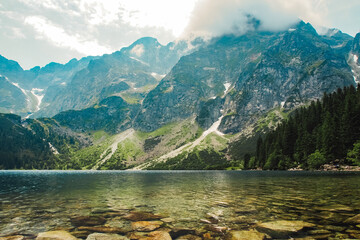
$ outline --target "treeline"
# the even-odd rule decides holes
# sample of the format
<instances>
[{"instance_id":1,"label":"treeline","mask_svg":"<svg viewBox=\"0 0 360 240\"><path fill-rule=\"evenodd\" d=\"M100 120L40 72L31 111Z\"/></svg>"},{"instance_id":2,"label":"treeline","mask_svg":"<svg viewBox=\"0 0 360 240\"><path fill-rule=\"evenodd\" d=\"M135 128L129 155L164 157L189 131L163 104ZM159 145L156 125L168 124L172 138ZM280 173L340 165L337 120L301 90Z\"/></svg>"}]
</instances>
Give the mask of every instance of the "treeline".
<instances>
[{"instance_id":1,"label":"treeline","mask_svg":"<svg viewBox=\"0 0 360 240\"><path fill-rule=\"evenodd\" d=\"M49 145L40 138L36 136L29 130L21 126L21 117L11 114L0 114L0 169L34 169L32 168L41 169L51 168L54 167L53 155Z\"/></svg>"},{"instance_id":2,"label":"treeline","mask_svg":"<svg viewBox=\"0 0 360 240\"><path fill-rule=\"evenodd\" d=\"M299 166L305 169L316 169L324 164L334 162L341 162L347 164L360 164L360 87L349 86L330 94L325 93L321 101L312 101L310 106L301 108L297 110L286 120L281 123L276 129L267 134L264 138L260 137L257 142L256 155L254 159L248 163L248 168L261 168L267 170L279 169L281 170Z\"/></svg>"}]
</instances>

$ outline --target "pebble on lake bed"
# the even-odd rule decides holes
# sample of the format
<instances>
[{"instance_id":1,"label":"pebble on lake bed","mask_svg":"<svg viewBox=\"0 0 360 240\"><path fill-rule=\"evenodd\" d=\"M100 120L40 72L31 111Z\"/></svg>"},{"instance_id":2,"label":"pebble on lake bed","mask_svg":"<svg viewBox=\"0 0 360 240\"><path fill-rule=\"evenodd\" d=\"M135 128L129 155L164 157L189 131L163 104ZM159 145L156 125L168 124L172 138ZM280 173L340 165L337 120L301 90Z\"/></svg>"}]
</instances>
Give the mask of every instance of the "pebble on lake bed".
<instances>
[{"instance_id":1,"label":"pebble on lake bed","mask_svg":"<svg viewBox=\"0 0 360 240\"><path fill-rule=\"evenodd\" d=\"M90 234L86 239L87 240L130 240L125 236L123 236L115 234L96 233L92 233L94 234Z\"/></svg>"},{"instance_id":2,"label":"pebble on lake bed","mask_svg":"<svg viewBox=\"0 0 360 240\"><path fill-rule=\"evenodd\" d=\"M261 223L257 224L256 229L261 232L268 234L272 237L277 238L288 238L290 234L294 234L304 229L305 228L310 228L315 227L315 225L311 223L300 221L294 221L278 220L280 221L276 221Z\"/></svg>"},{"instance_id":3,"label":"pebble on lake bed","mask_svg":"<svg viewBox=\"0 0 360 240\"><path fill-rule=\"evenodd\" d=\"M267 236L265 234L258 232L254 230L249 230L251 231L230 231L226 236L226 240L262 240L267 238Z\"/></svg>"},{"instance_id":4,"label":"pebble on lake bed","mask_svg":"<svg viewBox=\"0 0 360 240\"><path fill-rule=\"evenodd\" d=\"M360 214L358 214L354 216L350 218L348 218L347 221L346 219L344 223L351 224L360 224Z\"/></svg>"},{"instance_id":5,"label":"pebble on lake bed","mask_svg":"<svg viewBox=\"0 0 360 240\"><path fill-rule=\"evenodd\" d=\"M24 238L24 236L20 235L13 235L15 236L0 237L0 240L23 240Z\"/></svg>"},{"instance_id":6,"label":"pebble on lake bed","mask_svg":"<svg viewBox=\"0 0 360 240\"><path fill-rule=\"evenodd\" d=\"M36 239L37 240L77 240L77 238L72 235L68 232L64 231L48 231L50 232L45 232L39 233Z\"/></svg>"},{"instance_id":7,"label":"pebble on lake bed","mask_svg":"<svg viewBox=\"0 0 360 240\"><path fill-rule=\"evenodd\" d=\"M164 223L160 221L137 221L139 222L135 222L131 223L132 229L135 231L143 231L147 232L152 231L156 229L160 228L160 226Z\"/></svg>"},{"instance_id":8,"label":"pebble on lake bed","mask_svg":"<svg viewBox=\"0 0 360 240\"><path fill-rule=\"evenodd\" d=\"M122 217L124 218L124 219L132 221L145 221L154 220L158 220L162 218L164 218L164 216L157 215L150 212L143 212L137 211L133 211L128 214Z\"/></svg>"}]
</instances>

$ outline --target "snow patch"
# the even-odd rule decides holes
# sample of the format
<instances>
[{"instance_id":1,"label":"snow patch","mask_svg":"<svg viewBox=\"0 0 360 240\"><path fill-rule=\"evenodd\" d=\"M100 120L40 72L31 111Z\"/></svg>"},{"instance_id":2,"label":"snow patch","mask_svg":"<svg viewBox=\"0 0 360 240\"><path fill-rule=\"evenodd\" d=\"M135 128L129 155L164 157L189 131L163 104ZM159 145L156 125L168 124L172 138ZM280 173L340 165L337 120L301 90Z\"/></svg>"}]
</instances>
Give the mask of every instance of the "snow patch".
<instances>
[{"instance_id":1,"label":"snow patch","mask_svg":"<svg viewBox=\"0 0 360 240\"><path fill-rule=\"evenodd\" d=\"M281 108L283 108L285 104L285 101L282 101L281 104Z\"/></svg>"},{"instance_id":2,"label":"snow patch","mask_svg":"<svg viewBox=\"0 0 360 240\"><path fill-rule=\"evenodd\" d=\"M144 46L143 44L139 44L135 46L134 46L130 52L133 54L134 54L139 57L141 57L143 55L144 51L145 51Z\"/></svg>"},{"instance_id":3,"label":"snow patch","mask_svg":"<svg viewBox=\"0 0 360 240\"><path fill-rule=\"evenodd\" d=\"M159 73L152 72L151 75L153 77L157 80L159 81L163 79L161 78L163 78L167 75L164 74L163 75L161 74L157 74Z\"/></svg>"},{"instance_id":4,"label":"snow patch","mask_svg":"<svg viewBox=\"0 0 360 240\"><path fill-rule=\"evenodd\" d=\"M66 82L62 82L61 84L60 82L60 85L65 86L68 84Z\"/></svg>"},{"instance_id":5,"label":"snow patch","mask_svg":"<svg viewBox=\"0 0 360 240\"><path fill-rule=\"evenodd\" d=\"M288 30L289 32L293 32L297 30L293 28L289 28Z\"/></svg>"},{"instance_id":6,"label":"snow patch","mask_svg":"<svg viewBox=\"0 0 360 240\"><path fill-rule=\"evenodd\" d=\"M224 90L224 95L226 95L227 94L229 89L231 85L231 83L224 83L225 91Z\"/></svg>"},{"instance_id":7,"label":"snow patch","mask_svg":"<svg viewBox=\"0 0 360 240\"><path fill-rule=\"evenodd\" d=\"M37 101L36 103L36 107L35 112L39 111L40 110L40 106L43 98L44 96L43 92L44 90L45 89L33 88L32 88L31 92L35 97Z\"/></svg>"},{"instance_id":8,"label":"snow patch","mask_svg":"<svg viewBox=\"0 0 360 240\"><path fill-rule=\"evenodd\" d=\"M354 54L353 57L354 62L357 63L358 61L358 56Z\"/></svg>"}]
</instances>

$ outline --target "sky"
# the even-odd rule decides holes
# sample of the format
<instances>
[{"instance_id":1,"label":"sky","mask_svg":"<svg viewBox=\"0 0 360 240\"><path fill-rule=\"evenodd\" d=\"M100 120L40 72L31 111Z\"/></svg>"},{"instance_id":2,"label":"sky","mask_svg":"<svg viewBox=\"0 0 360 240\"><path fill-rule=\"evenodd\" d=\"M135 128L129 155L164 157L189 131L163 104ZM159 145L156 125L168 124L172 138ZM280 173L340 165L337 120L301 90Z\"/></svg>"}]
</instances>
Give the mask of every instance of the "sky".
<instances>
[{"instance_id":1,"label":"sky","mask_svg":"<svg viewBox=\"0 0 360 240\"><path fill-rule=\"evenodd\" d=\"M43 66L51 62L65 63L72 59L92 55L100 55L117 51L142 37L149 36L157 38L160 43L164 44L177 39L186 38L200 35L210 37L231 33L240 35L251 29L246 16L251 15L260 20L262 29L277 31L287 28L301 19L314 25L319 32L323 32L327 28L336 28L353 36L360 31L360 0L210 0L39 0L0 0L0 55L18 62L25 69L29 69L35 66Z\"/></svg>"}]
</instances>

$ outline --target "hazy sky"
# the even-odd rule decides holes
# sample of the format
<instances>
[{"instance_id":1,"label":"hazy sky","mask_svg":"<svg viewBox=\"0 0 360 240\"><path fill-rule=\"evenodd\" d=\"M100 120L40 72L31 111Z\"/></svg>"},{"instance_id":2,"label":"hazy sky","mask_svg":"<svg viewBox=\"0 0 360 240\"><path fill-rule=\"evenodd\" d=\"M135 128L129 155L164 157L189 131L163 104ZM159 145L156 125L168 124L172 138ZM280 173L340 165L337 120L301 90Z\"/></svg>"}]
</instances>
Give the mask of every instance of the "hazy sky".
<instances>
[{"instance_id":1,"label":"hazy sky","mask_svg":"<svg viewBox=\"0 0 360 240\"><path fill-rule=\"evenodd\" d=\"M52 61L64 63L75 57L79 58L90 55L100 55L113 52L129 45L140 37L149 36L156 37L163 45L180 37L184 37L190 34L219 35L225 33L235 33L240 34L248 30L245 15L249 13L261 20L263 29L280 30L287 27L299 18L311 23L320 30L319 26L337 28L353 36L360 31L360 0L216 0L0 0L0 54L9 59L18 61L25 70L38 65L43 66Z\"/></svg>"}]
</instances>

